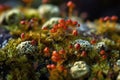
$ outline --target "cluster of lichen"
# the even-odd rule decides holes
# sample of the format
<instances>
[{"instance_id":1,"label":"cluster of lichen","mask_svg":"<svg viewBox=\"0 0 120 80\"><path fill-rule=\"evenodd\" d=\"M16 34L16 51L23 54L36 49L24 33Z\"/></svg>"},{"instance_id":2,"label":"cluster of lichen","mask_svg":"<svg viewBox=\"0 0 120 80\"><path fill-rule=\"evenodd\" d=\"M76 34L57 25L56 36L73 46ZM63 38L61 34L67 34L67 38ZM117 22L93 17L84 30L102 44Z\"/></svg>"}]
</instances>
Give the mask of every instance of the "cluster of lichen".
<instances>
[{"instance_id":1,"label":"cluster of lichen","mask_svg":"<svg viewBox=\"0 0 120 80\"><path fill-rule=\"evenodd\" d=\"M106 51L107 57L105 58L106 57L102 57L102 56L98 50L93 49L90 51L86 51L86 55L81 55L84 53L81 51L77 51L77 53L74 52L77 50L73 49L65 48L64 51L65 49L66 53L62 55L62 60L57 62L56 63L56 68L52 70L50 70L50 80L56 79L55 80L59 79L62 80L66 79L73 80L74 80L74 77L71 76L70 72L70 68L73 66L74 62L79 61L84 61L89 65L91 69L89 75L85 76L84 76L77 78L79 80L79 78L82 79L87 79L91 80L95 78L99 80L102 80L100 79L104 80L108 79L111 80L116 79L116 77L119 71L119 69L117 70L114 69L113 66L114 65L116 64L116 60L119 59L119 50L116 50ZM110 73L115 76L112 76L114 77L110 76ZM61 66L65 66L62 68L61 70ZM83 72L78 73L80 74ZM114 72L116 74L113 74ZM55 50L57 50L56 48ZM112 71L113 73L111 73ZM76 77L75 79L76 80Z\"/></svg>"},{"instance_id":2,"label":"cluster of lichen","mask_svg":"<svg viewBox=\"0 0 120 80\"><path fill-rule=\"evenodd\" d=\"M38 10L44 12L43 14L40 12L40 13L46 19L40 19L37 15L32 15L36 17L31 18L31 16L26 16L26 18L22 18L22 13L17 12L13 10L14 15L13 13L12 16L10 11L10 13L5 15L5 22L6 22L8 26L4 28L8 29L13 37L12 37L4 48L0 49L0 80L43 80L42 78L48 77L47 78L47 79L52 80L102 80L115 80L120 70L120 66L119 62L120 56L120 39L119 32L116 28L117 22L116 23L117 18L115 16L111 17L111 21L107 16L103 22L101 19L96 22L95 32L93 32L93 36L85 36L80 34L79 30L80 24L76 21L70 19L58 18L54 18L49 20L44 24L45 20L53 15L52 12L50 5L46 5L49 9L46 11L43 9ZM75 4L74 4L70 1L67 5L69 8L69 17L73 16L72 15L72 11L75 6ZM55 12L59 14L59 12L55 7ZM24 10L22 7L20 11ZM50 15L47 13L51 12L51 14ZM26 12L28 9L27 7ZM35 13L36 14L36 10Z\"/></svg>"},{"instance_id":3,"label":"cluster of lichen","mask_svg":"<svg viewBox=\"0 0 120 80\"><path fill-rule=\"evenodd\" d=\"M11 30L13 37L8 43L6 47L0 50L0 57L1 55L0 62L0 67L2 67L3 68L0 74L2 75L1 78L9 80L14 80L12 79L21 80L39 80L42 76L49 77L50 80L76 80L80 78L83 79L94 80L92 79L103 80L109 79L108 80L116 79L116 77L120 69L116 66L116 62L120 57L120 52L119 43L116 42L106 38L107 39L101 38L103 39L96 39L93 43L91 37L85 37L80 35L76 28L79 24L75 21L73 21L69 19L67 20L61 19L57 21L58 22L51 27L53 28L49 28L43 27L45 28L40 28L38 23L37 20L34 20L33 25L34 26L29 29L28 25L32 23L30 23L26 20L22 20L20 25L16 31L14 33L14 29ZM87 65L89 65L90 69L86 75L75 78L73 75L72 77L71 69L74 64L77 61L85 61ZM20 33L16 34L17 30ZM51 76L45 76L46 75L50 74L49 75ZM118 68L117 70L114 68ZM35 19L33 18L34 19L29 19L31 20ZM51 66L52 64L52 67L48 67ZM113 76L110 75L112 74Z\"/></svg>"},{"instance_id":4,"label":"cluster of lichen","mask_svg":"<svg viewBox=\"0 0 120 80\"><path fill-rule=\"evenodd\" d=\"M0 50L0 57L1 55L0 62L1 71L0 76L1 74L0 79L3 80L15 80L13 79L20 80L31 80L36 79L34 80L39 80L40 75L45 73L46 70L43 68L45 67L43 67L38 70L37 70L36 66L39 66L35 64L38 63L36 64L41 64L44 66L46 66L42 64L44 63L44 58L42 58L41 54L38 54L38 51L33 52L35 53L27 54L19 54L19 50L17 50L18 43L19 45L21 41L22 43L22 40L18 38L19 39L12 39L10 40L5 48ZM42 71L43 70L45 71Z\"/></svg>"}]
</instances>

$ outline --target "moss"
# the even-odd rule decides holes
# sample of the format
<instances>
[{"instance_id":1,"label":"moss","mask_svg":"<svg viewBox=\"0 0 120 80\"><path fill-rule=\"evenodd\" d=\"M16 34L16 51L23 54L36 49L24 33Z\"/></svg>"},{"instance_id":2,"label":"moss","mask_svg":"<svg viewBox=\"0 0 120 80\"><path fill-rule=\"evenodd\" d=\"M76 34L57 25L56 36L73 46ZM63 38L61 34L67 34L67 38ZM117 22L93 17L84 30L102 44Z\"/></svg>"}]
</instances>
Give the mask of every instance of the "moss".
<instances>
[{"instance_id":1,"label":"moss","mask_svg":"<svg viewBox=\"0 0 120 80\"><path fill-rule=\"evenodd\" d=\"M81 60L86 62L89 66L91 70L90 70L89 74L86 78L90 80L94 79L95 78L98 80L103 80L110 79L109 77L108 79L109 73L108 75L109 71L113 70L113 72L117 72L116 70L112 68L115 64L115 63L120 56L119 52L120 48L119 40L116 40L120 38L119 37L118 33L111 34L113 33L111 29L107 29L105 26L109 26L108 23L101 23L97 25L100 29L101 34L98 31L100 38L96 38L97 42L94 45L90 43L90 40L94 37L89 36L85 37L81 35L76 36L72 34L72 29L76 29L76 25L64 25L68 27L68 29L61 28L62 27L58 28L57 26L57 31L55 32L51 32L51 29L41 29L41 26L37 20L33 21L34 24L30 27L29 27L33 18L29 20L24 20L30 24L28 24L23 25L19 24L15 26L7 27L8 31L9 29L10 31L13 36L13 38L9 40L8 44L4 47L5 48L0 49L0 67L3 67L3 73L7 72L5 76L7 80L14 80L12 79L19 80L38 80L43 76L48 78L49 77L50 80L74 80L70 74L70 69L74 62L79 61ZM34 40L35 42L35 46L37 46L37 50L35 50L29 54L18 55L19 51L16 47L22 42L30 41ZM80 49L76 49L74 45L76 45L73 43L77 40L86 40L88 41L77 42L81 45ZM54 55L53 54L53 51L57 51L57 57L57 59L59 55L60 60L59 60L55 62L51 59L53 55L56 57L56 55ZM47 69L46 65L50 65L48 64L53 64L55 65L55 69ZM110 35L111 35L108 39L103 37L105 33L106 32ZM47 56L45 52L44 51L45 46L49 48L48 54ZM65 49L65 54L59 54L60 49ZM100 54L100 50L104 49L105 53L106 54ZM97 47L96 46L96 45L101 42L105 44ZM21 33L25 33L25 37L23 38L20 37ZM83 51L86 53L84 57L83 55ZM103 28L104 27L106 28L104 32ZM60 68L61 64L64 67ZM95 36L97 36L97 33L95 33ZM87 49L90 47L90 50ZM72 46L71 48L68 46ZM98 48L99 50L95 49ZM98 26L102 26L102 27L100 27ZM69 30L70 27L71 30ZM46 76L47 75L48 75L50 76Z\"/></svg>"}]
</instances>

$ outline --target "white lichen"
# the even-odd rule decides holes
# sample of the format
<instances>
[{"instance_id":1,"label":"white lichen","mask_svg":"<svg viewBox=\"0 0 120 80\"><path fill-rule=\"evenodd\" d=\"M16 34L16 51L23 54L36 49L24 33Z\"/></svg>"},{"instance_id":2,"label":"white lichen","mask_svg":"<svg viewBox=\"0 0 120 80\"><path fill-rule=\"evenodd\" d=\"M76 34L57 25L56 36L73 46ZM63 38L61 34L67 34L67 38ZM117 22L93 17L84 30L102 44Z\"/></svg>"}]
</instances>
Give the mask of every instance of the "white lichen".
<instances>
[{"instance_id":1,"label":"white lichen","mask_svg":"<svg viewBox=\"0 0 120 80\"><path fill-rule=\"evenodd\" d=\"M58 17L54 17L48 20L48 21L43 24L42 28L46 27L51 29L53 26L54 25L58 23L58 20L62 19Z\"/></svg>"},{"instance_id":2,"label":"white lichen","mask_svg":"<svg viewBox=\"0 0 120 80\"><path fill-rule=\"evenodd\" d=\"M116 65L120 67L120 58L118 61L117 59Z\"/></svg>"},{"instance_id":3,"label":"white lichen","mask_svg":"<svg viewBox=\"0 0 120 80\"><path fill-rule=\"evenodd\" d=\"M41 5L38 9L39 15L40 13L41 18L47 18L48 19L52 17L56 17L59 16L59 12L60 12L58 7L50 4L45 4Z\"/></svg>"},{"instance_id":4,"label":"white lichen","mask_svg":"<svg viewBox=\"0 0 120 80\"><path fill-rule=\"evenodd\" d=\"M75 43L80 44L80 46L81 48L79 49L84 50L91 50L92 46L88 41L80 39L78 39L74 41L73 44L77 44Z\"/></svg>"},{"instance_id":5,"label":"white lichen","mask_svg":"<svg viewBox=\"0 0 120 80\"><path fill-rule=\"evenodd\" d=\"M9 10L9 11L5 13L5 18L6 22L12 24L19 23L19 22L21 19L23 15L23 12L22 14L20 10L15 8L16 9Z\"/></svg>"},{"instance_id":6,"label":"white lichen","mask_svg":"<svg viewBox=\"0 0 120 80\"><path fill-rule=\"evenodd\" d=\"M120 80L120 71L119 73L116 80Z\"/></svg>"},{"instance_id":7,"label":"white lichen","mask_svg":"<svg viewBox=\"0 0 120 80\"><path fill-rule=\"evenodd\" d=\"M26 42L21 42L17 47L18 53L21 54L29 54L34 53L37 49L37 47L31 44L31 41L24 41Z\"/></svg>"},{"instance_id":8,"label":"white lichen","mask_svg":"<svg viewBox=\"0 0 120 80\"><path fill-rule=\"evenodd\" d=\"M75 62L73 66L70 68L70 72L73 78L79 78L84 76L89 73L90 70L88 65L83 61L79 61Z\"/></svg>"},{"instance_id":9,"label":"white lichen","mask_svg":"<svg viewBox=\"0 0 120 80\"><path fill-rule=\"evenodd\" d=\"M94 46L96 50L101 50L101 48L107 49L107 44L106 46L105 42L99 42Z\"/></svg>"}]
</instances>

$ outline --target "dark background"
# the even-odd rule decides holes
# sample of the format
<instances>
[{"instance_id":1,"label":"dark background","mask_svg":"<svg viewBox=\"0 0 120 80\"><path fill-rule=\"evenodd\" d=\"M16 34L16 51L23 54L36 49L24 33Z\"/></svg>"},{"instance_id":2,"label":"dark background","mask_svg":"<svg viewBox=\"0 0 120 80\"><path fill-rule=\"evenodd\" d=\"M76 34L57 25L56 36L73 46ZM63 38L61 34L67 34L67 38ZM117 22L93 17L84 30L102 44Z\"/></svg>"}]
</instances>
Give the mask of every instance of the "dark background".
<instances>
[{"instance_id":1,"label":"dark background","mask_svg":"<svg viewBox=\"0 0 120 80\"><path fill-rule=\"evenodd\" d=\"M97 18L102 17L116 15L119 17L120 17L120 0L70 0L76 3L76 8L79 12L79 13L83 12L87 12L88 14L88 19L92 20ZM65 1L67 2L68 0Z\"/></svg>"},{"instance_id":2,"label":"dark background","mask_svg":"<svg viewBox=\"0 0 120 80\"><path fill-rule=\"evenodd\" d=\"M83 12L86 12L88 15L87 19L93 20L100 17L108 16L117 15L119 18L120 16L120 0L70 0L72 1L76 4L75 10L77 10L79 14ZM26 5L21 1L23 0L0 0L0 4L5 4L10 5L14 7L18 6L19 5ZM69 0L48 0L49 2L50 3L60 6L60 7L64 4L66 4ZM34 0L34 3L33 1L32 7L33 7L37 8L42 2L42 0ZM61 8L65 8L64 9L62 9L67 11L68 8L64 6L64 7Z\"/></svg>"}]
</instances>

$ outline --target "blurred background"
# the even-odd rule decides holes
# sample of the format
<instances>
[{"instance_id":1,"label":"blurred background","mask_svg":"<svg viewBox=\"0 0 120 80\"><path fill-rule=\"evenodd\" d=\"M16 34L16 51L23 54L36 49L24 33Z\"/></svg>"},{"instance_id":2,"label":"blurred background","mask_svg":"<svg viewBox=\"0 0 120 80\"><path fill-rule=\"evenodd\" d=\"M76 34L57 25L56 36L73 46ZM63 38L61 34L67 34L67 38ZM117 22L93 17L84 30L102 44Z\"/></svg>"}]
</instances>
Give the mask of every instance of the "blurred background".
<instances>
[{"instance_id":1,"label":"blurred background","mask_svg":"<svg viewBox=\"0 0 120 80\"><path fill-rule=\"evenodd\" d=\"M84 17L87 19L92 20L102 17L106 16L110 16L115 15L119 17L120 17L120 0L70 0L72 1L77 5L75 5L74 14L76 15ZM66 5L66 4L69 0L33 0L31 7L36 8L38 8L42 3L46 3L53 4L59 6L59 8L60 8L62 12L66 12L67 14L68 9ZM21 6L19 5L25 6L25 4L23 0L0 0L0 5L9 5L9 6L14 7ZM1 6L0 7L1 10Z\"/></svg>"}]
</instances>

